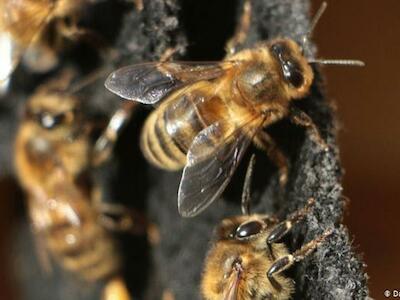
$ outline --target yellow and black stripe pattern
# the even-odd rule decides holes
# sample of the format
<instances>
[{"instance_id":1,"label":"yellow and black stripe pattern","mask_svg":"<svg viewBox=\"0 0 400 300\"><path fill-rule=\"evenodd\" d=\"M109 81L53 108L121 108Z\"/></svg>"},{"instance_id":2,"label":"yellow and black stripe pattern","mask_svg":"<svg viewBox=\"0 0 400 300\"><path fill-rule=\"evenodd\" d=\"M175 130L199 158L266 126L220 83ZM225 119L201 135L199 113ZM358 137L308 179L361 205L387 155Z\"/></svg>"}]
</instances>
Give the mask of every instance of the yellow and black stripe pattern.
<instances>
[{"instance_id":1,"label":"yellow and black stripe pattern","mask_svg":"<svg viewBox=\"0 0 400 300\"><path fill-rule=\"evenodd\" d=\"M220 118L221 112L226 114L226 106L215 94L212 99L208 96L211 83L206 81L202 81L172 95L167 99L154 111L150 115L147 119L143 128L141 139L141 147L144 154L147 159L156 166L168 170L178 170L184 167L186 163L186 155L194 139L201 131L209 126Z\"/></svg>"},{"instance_id":2,"label":"yellow and black stripe pattern","mask_svg":"<svg viewBox=\"0 0 400 300\"><path fill-rule=\"evenodd\" d=\"M60 194L54 198L55 201L49 200L50 203L44 203L39 199L30 198L29 205L32 222L46 249L62 267L89 282L93 282L109 278L117 273L120 268L120 262L115 244L111 237L98 222L97 215L88 202L86 198L78 191L69 189L68 193ZM64 200L64 195L69 199ZM75 196L71 199L67 197Z\"/></svg>"}]
</instances>

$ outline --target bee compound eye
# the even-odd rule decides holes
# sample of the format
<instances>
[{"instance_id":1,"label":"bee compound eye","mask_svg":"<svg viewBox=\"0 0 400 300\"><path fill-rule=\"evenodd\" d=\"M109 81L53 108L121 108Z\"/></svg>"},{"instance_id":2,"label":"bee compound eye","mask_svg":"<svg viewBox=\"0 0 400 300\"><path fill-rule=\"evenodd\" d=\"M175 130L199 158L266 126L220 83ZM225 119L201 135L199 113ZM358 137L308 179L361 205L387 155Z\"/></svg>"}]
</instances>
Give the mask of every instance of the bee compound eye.
<instances>
[{"instance_id":1,"label":"bee compound eye","mask_svg":"<svg viewBox=\"0 0 400 300\"><path fill-rule=\"evenodd\" d=\"M299 66L298 64L290 60L289 60L282 64L282 68L285 79L294 87L297 88L301 87L304 81L304 79Z\"/></svg>"},{"instance_id":2,"label":"bee compound eye","mask_svg":"<svg viewBox=\"0 0 400 300\"><path fill-rule=\"evenodd\" d=\"M49 113L41 113L39 116L39 121L42 127L46 129L52 129L59 125L63 122L65 118L65 114L61 113L62 114L53 115Z\"/></svg>"},{"instance_id":3,"label":"bee compound eye","mask_svg":"<svg viewBox=\"0 0 400 300\"><path fill-rule=\"evenodd\" d=\"M272 53L278 57L282 57L282 56L287 54L288 51L284 44L280 43L276 43L272 45L271 48Z\"/></svg>"},{"instance_id":4,"label":"bee compound eye","mask_svg":"<svg viewBox=\"0 0 400 300\"><path fill-rule=\"evenodd\" d=\"M244 238L260 233L263 228L262 224L258 221L252 221L240 225L236 230L235 237L239 239Z\"/></svg>"}]
</instances>

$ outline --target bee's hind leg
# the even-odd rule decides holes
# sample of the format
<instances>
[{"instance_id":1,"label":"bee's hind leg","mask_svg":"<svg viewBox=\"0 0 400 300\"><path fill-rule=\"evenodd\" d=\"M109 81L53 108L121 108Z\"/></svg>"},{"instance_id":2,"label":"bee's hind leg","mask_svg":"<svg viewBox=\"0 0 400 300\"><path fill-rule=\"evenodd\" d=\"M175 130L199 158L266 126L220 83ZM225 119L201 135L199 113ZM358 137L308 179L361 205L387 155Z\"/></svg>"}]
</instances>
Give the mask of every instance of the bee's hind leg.
<instances>
[{"instance_id":1,"label":"bee's hind leg","mask_svg":"<svg viewBox=\"0 0 400 300\"><path fill-rule=\"evenodd\" d=\"M274 288L278 290L282 289L281 284L273 277L276 275L287 269L293 265L293 264L301 261L308 256L324 242L328 236L329 236L333 233L332 229L326 231L321 235L304 245L298 250L291 254L289 254L277 259L271 266L267 272L267 276Z\"/></svg>"},{"instance_id":2,"label":"bee's hind leg","mask_svg":"<svg viewBox=\"0 0 400 300\"><path fill-rule=\"evenodd\" d=\"M111 156L112 151L116 143L121 132L130 119L131 116L134 110L137 106L135 102L129 101L125 101L118 110L117 109L111 117L106 128L100 136L96 141L93 152L92 157L92 164L94 167L98 167L107 161Z\"/></svg>"},{"instance_id":3,"label":"bee's hind leg","mask_svg":"<svg viewBox=\"0 0 400 300\"><path fill-rule=\"evenodd\" d=\"M228 56L236 53L238 46L244 42L247 36L250 27L251 19L251 0L244 0L243 9L243 11L234 35L227 43L225 48Z\"/></svg>"},{"instance_id":4,"label":"bee's hind leg","mask_svg":"<svg viewBox=\"0 0 400 300\"><path fill-rule=\"evenodd\" d=\"M177 45L175 46L166 48L162 54L161 55L159 59L160 62L167 62L172 60L174 55L178 53L179 54L183 54L185 50L185 45Z\"/></svg>"},{"instance_id":5,"label":"bee's hind leg","mask_svg":"<svg viewBox=\"0 0 400 300\"><path fill-rule=\"evenodd\" d=\"M97 221L102 227L111 232L121 232L130 233L136 235L142 235L146 234L148 226L148 221L144 214L140 211L117 202L105 201L102 191L100 186L94 186L92 194L92 201L91 203L93 208L97 214Z\"/></svg>"},{"instance_id":6,"label":"bee's hind leg","mask_svg":"<svg viewBox=\"0 0 400 300\"><path fill-rule=\"evenodd\" d=\"M78 25L78 18L75 16L71 16L68 18L62 19L58 22L56 23L57 31L61 33L61 35L71 40L76 40L87 34L87 33L86 29L80 28Z\"/></svg>"},{"instance_id":7,"label":"bee's hind leg","mask_svg":"<svg viewBox=\"0 0 400 300\"><path fill-rule=\"evenodd\" d=\"M261 130L254 138L254 143L260 148L265 151L268 156L274 164L278 167L279 171L279 180L281 187L284 187L286 184L288 176L288 161L286 157L283 153L278 147L276 143L269 134Z\"/></svg>"},{"instance_id":8,"label":"bee's hind leg","mask_svg":"<svg viewBox=\"0 0 400 300\"><path fill-rule=\"evenodd\" d=\"M72 16L69 18L65 18L56 23L57 31L60 32L61 36L75 42L82 41L94 49L99 50L100 54L107 56L110 52L110 45L100 34L93 30L88 28L83 28L78 25L79 21L77 16Z\"/></svg>"},{"instance_id":9,"label":"bee's hind leg","mask_svg":"<svg viewBox=\"0 0 400 300\"><path fill-rule=\"evenodd\" d=\"M134 210L123 205L115 203L109 203L101 202L96 204L96 208L99 214L99 221L102 226L108 230L114 232L128 232L137 235L146 234L147 230L147 220L144 215L138 211Z\"/></svg>"}]
</instances>

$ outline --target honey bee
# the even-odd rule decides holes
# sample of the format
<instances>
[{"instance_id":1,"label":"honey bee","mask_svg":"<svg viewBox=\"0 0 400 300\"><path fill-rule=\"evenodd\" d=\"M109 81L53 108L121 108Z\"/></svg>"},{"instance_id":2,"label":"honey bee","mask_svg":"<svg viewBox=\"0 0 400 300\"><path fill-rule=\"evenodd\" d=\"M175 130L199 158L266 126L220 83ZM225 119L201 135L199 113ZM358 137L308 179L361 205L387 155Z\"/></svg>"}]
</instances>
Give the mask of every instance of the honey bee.
<instances>
[{"instance_id":1,"label":"honey bee","mask_svg":"<svg viewBox=\"0 0 400 300\"><path fill-rule=\"evenodd\" d=\"M229 182L246 150L251 143L266 151L269 156L279 167L282 186L286 181L288 169L285 156L277 148L274 141L263 129L284 118L288 118L298 125L303 126L310 130L312 136L325 150L327 146L320 136L316 126L308 115L291 105L292 101L303 98L309 93L313 78L311 63L355 65L362 66L362 61L346 60L318 60L305 57L303 50L315 24L325 8L326 4L321 7L314 20L310 30L305 36L302 45L288 38L278 38L261 43L253 48L235 52L235 47L242 42L249 26L250 1L246 1L241 24L236 34L230 41L227 57L221 62L163 62L145 63L124 67L112 73L105 82L106 88L123 98L146 104L157 104L162 100L161 104L151 113L144 125L141 138L141 147L146 158L156 166L168 170L178 170L184 168L178 192L178 210L183 217L191 217L197 215L220 196Z\"/></svg>"},{"instance_id":2,"label":"honey bee","mask_svg":"<svg viewBox=\"0 0 400 300\"><path fill-rule=\"evenodd\" d=\"M50 270L50 257L64 269L75 274L83 280L91 282L104 280L106 284L104 290L104 299L130 299L129 293L121 276L121 262L116 243L101 221L104 212L100 207L98 187L89 174L93 158L96 154L89 138L90 128L80 109L80 102L77 96L69 92L74 72L66 71L58 78L39 87L27 102L24 116L17 134L15 144L15 165L19 180L27 195L27 206L39 249L40 260L45 269ZM100 161L104 161L103 154ZM125 226L127 222L120 222Z\"/></svg>"},{"instance_id":3,"label":"honey bee","mask_svg":"<svg viewBox=\"0 0 400 300\"><path fill-rule=\"evenodd\" d=\"M294 284L292 280L284 276L282 272L311 254L333 231L328 229L320 236L304 245L293 253L289 253L288 249L280 240L290 231L292 227L306 216L314 204L314 200L310 199L305 207L293 213L284 221L280 222L272 216L263 214L250 214L249 209L250 194L249 187L254 160L254 156L249 166L245 181L242 199L242 211L244 215L225 218L216 229L216 234L214 243L207 255L201 285L202 296L207 300L247 300L276 299L283 300L290 299L294 289Z\"/></svg>"},{"instance_id":4,"label":"honey bee","mask_svg":"<svg viewBox=\"0 0 400 300\"><path fill-rule=\"evenodd\" d=\"M73 39L80 35L85 34L85 30L78 28L77 24L84 7L94 0L77 0L73 1L63 0L0 0L0 30L1 58L3 62L0 80L6 80L18 64L23 55L28 49L30 55L25 57L27 65L34 71L41 72L49 70L57 64L58 60L56 53L63 45L64 38Z\"/></svg>"}]
</instances>

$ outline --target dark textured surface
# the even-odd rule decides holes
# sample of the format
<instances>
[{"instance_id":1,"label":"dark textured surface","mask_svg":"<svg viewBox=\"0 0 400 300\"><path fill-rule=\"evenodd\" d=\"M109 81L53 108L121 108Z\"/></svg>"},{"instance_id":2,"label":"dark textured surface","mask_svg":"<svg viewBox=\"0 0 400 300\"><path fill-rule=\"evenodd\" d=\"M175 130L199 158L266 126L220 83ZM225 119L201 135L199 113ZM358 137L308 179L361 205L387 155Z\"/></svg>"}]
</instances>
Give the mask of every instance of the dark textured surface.
<instances>
[{"instance_id":1,"label":"dark textured surface","mask_svg":"<svg viewBox=\"0 0 400 300\"><path fill-rule=\"evenodd\" d=\"M316 77L311 96L295 104L307 112L319 126L331 149L325 153L300 129L285 120L268 129L291 159L289 181L284 191L279 190L276 168L258 150L254 185L253 212L267 212L283 218L290 212L302 206L311 195L317 199L316 209L305 221L298 225L287 242L293 251L328 228L335 228L334 234L324 246L289 272L296 282L296 299L366 299L368 292L363 265L351 247L351 239L346 229L340 223L343 212L343 202L341 196L341 170L337 155L334 121L331 110L323 98L320 76ZM239 203L246 157L223 197L225 201L218 201L198 217L191 219L181 219L177 213L176 195L181 172L169 173L152 168L145 163L139 151L137 142L140 125L148 110L144 107L138 113L122 136L117 148L115 159L104 174L111 175L103 181L110 196L123 202L146 208L150 219L160 227L161 243L152 249L152 263L140 258L146 256L138 250L146 251L146 247L131 239L123 239L127 245L124 252L129 260L126 265L127 275L136 300L141 297L158 300L163 289L170 289L178 300L199 299L198 290L203 261L214 226L224 217L240 213ZM120 14L122 26L115 44L121 55L120 59L104 63L110 68L146 60L157 60L166 48L177 45L188 46L186 53L182 53L185 59L222 59L225 40L232 34L236 16L240 15L241 1L183 1L181 6L174 0L145 0L145 9L140 15L124 6L126 14ZM309 1L275 0L254 0L252 26L246 45L250 46L258 41L279 36L288 36L298 40L307 29L309 18ZM12 89L20 93L20 97L6 97L1 103L1 129L2 170L10 170L12 130L2 130L15 127L17 106L24 93L29 93L37 82L42 81L42 77L25 75L20 69ZM103 87L102 81L91 86L86 96L91 112L110 113L120 102ZM30 293L30 272L21 271L19 278L29 284L25 286L28 290L26 299L38 299L41 288ZM58 299L72 299L67 295L52 290L62 285L64 277L56 277L57 284L48 284L47 295L60 295ZM73 52L64 59L70 63L85 62L84 58ZM18 271L31 263L17 264ZM80 285L71 285L70 289L78 289Z\"/></svg>"}]
</instances>

